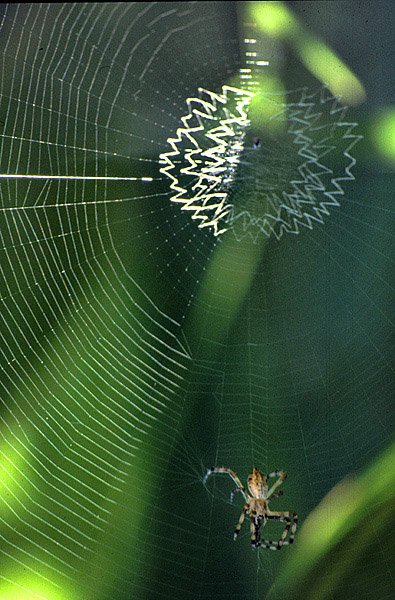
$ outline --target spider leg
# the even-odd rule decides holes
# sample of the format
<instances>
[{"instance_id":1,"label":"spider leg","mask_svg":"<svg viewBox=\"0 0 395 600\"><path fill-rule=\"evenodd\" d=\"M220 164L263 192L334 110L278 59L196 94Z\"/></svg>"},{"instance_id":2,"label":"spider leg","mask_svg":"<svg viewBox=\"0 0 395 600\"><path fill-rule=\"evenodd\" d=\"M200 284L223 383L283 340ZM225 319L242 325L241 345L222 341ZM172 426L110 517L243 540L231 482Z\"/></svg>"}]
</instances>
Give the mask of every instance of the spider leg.
<instances>
[{"instance_id":1,"label":"spider leg","mask_svg":"<svg viewBox=\"0 0 395 600\"><path fill-rule=\"evenodd\" d=\"M261 536L262 518L251 515L250 520L251 544L254 549L261 546Z\"/></svg>"},{"instance_id":2,"label":"spider leg","mask_svg":"<svg viewBox=\"0 0 395 600\"><path fill-rule=\"evenodd\" d=\"M291 544L293 543L298 521L298 515L294 512L275 512L269 511L267 517L269 519L273 520L277 520L281 522L286 523L284 530L280 538L276 543L270 540L264 540L259 543L259 546L265 547L274 550L279 550L285 545ZM286 539L289 534L289 540Z\"/></svg>"},{"instance_id":3,"label":"spider leg","mask_svg":"<svg viewBox=\"0 0 395 600\"><path fill-rule=\"evenodd\" d=\"M246 502L243 507L239 520L235 528L234 533L234 539L235 541L240 531L242 525L244 521L246 515L249 509L249 504L250 503Z\"/></svg>"},{"instance_id":4,"label":"spider leg","mask_svg":"<svg viewBox=\"0 0 395 600\"><path fill-rule=\"evenodd\" d=\"M210 467L207 471L203 481L204 485L206 483L209 476L213 474L223 473L227 474L232 478L236 485L238 489L242 492L244 497L247 502L248 500L248 496L246 491L244 487L239 478L234 471L228 468L224 467Z\"/></svg>"},{"instance_id":5,"label":"spider leg","mask_svg":"<svg viewBox=\"0 0 395 600\"><path fill-rule=\"evenodd\" d=\"M237 487L231 492L230 497L230 502L233 503L234 497L236 494L236 493L240 492L244 494L244 490L241 488Z\"/></svg>"},{"instance_id":6,"label":"spider leg","mask_svg":"<svg viewBox=\"0 0 395 600\"><path fill-rule=\"evenodd\" d=\"M267 475L268 480L269 478L278 477L277 481L275 482L269 490L267 494L267 498L269 498L278 487L283 483L287 476L287 474L285 471L277 470Z\"/></svg>"},{"instance_id":7,"label":"spider leg","mask_svg":"<svg viewBox=\"0 0 395 600\"><path fill-rule=\"evenodd\" d=\"M279 542L275 542L270 540L262 540L255 546L258 548L263 547L261 548L266 548L272 550L278 550L282 548L282 545L279 544Z\"/></svg>"},{"instance_id":8,"label":"spider leg","mask_svg":"<svg viewBox=\"0 0 395 600\"><path fill-rule=\"evenodd\" d=\"M262 518L260 517L256 517L255 520L255 547L259 547L261 540L261 536Z\"/></svg>"},{"instance_id":9,"label":"spider leg","mask_svg":"<svg viewBox=\"0 0 395 600\"><path fill-rule=\"evenodd\" d=\"M251 540L251 544L253 548L257 548L258 544L257 535L257 527L255 518L252 515L250 518L250 528Z\"/></svg>"}]
</instances>

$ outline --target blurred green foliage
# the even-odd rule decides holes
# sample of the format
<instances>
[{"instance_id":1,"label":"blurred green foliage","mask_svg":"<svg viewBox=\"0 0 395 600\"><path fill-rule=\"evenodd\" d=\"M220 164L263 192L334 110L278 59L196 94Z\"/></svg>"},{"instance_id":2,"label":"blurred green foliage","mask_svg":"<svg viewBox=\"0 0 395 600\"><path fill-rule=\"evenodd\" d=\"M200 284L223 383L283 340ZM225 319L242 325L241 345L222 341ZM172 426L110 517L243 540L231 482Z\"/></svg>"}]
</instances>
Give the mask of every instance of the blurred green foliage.
<instances>
[{"instance_id":1,"label":"blurred green foliage","mask_svg":"<svg viewBox=\"0 0 395 600\"><path fill-rule=\"evenodd\" d=\"M319 39L318 33L310 34L307 29L285 2L252 2L248 7L249 16L263 33L275 39L279 39L292 48L306 68L320 81L328 86L334 96L340 97L345 104L358 104L365 99L365 91L362 84L356 76L326 43Z\"/></svg>"},{"instance_id":2,"label":"blurred green foliage","mask_svg":"<svg viewBox=\"0 0 395 600\"><path fill-rule=\"evenodd\" d=\"M360 597L359 593L363 593L364 598L377 598L375 586L371 584L372 575L370 557L375 557L374 577L386 579L389 575L389 570L393 570L395 560L393 542L387 544L388 533L394 529L395 521L395 443L358 476L350 476L338 483L312 512L308 516L298 535L298 542L293 551L287 558L268 595L268 599L277 597L296 600L326 600L333 598Z\"/></svg>"}]
</instances>

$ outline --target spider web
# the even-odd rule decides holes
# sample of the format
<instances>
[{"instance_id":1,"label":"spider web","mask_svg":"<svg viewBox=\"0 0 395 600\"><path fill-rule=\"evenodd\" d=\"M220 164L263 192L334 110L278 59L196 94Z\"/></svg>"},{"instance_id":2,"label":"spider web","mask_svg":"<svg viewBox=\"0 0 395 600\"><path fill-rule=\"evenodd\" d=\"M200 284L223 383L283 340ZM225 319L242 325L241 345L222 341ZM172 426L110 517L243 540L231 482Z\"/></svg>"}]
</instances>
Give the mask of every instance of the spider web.
<instances>
[{"instance_id":1,"label":"spider web","mask_svg":"<svg viewBox=\"0 0 395 600\"><path fill-rule=\"evenodd\" d=\"M232 466L244 481L253 465L269 470L282 467L290 473L278 509L297 510L303 518L345 474L363 465L389 439L388 425L383 418L390 396L388 325L387 246L391 227L385 193L377 196L374 205L361 194L367 179L359 172L360 187L346 186L353 177L354 126L326 89L312 92L300 87L285 98L270 97L277 107L271 118L289 124L284 140L256 129L247 133L225 189L232 208L224 236L214 236L177 205L161 159L188 110L187 98L197 98L199 87L217 95L236 77L240 89L245 57L237 27L237 7L230 3L195 3L14 4L2 7L0 42L3 60L0 109L1 402L0 589L2 598L88 599L129 598L259 598L270 586L283 559L263 553L251 556L247 532L233 545L232 532L240 511L229 503L230 482L222 479L201 484L205 468L213 464ZM333 147L333 161L322 162L324 139ZM380 581L381 599L392 596L388 582ZM215 126L230 118L231 105L227 103ZM374 566L384 559L379 549L371 559ZM180 170L184 154L173 163Z\"/></svg>"}]
</instances>

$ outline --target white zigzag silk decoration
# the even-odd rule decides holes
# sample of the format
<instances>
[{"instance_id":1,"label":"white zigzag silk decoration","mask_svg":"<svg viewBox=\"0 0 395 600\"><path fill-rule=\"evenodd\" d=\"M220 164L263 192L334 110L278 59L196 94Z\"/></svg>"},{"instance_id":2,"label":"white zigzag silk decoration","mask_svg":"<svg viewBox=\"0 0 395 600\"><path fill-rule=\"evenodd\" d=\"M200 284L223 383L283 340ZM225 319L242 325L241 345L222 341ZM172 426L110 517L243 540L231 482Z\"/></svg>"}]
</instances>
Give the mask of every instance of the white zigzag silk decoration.
<instances>
[{"instance_id":1,"label":"white zigzag silk decoration","mask_svg":"<svg viewBox=\"0 0 395 600\"><path fill-rule=\"evenodd\" d=\"M284 233L299 233L301 226L311 229L315 221L322 224L332 208L340 205L339 199L344 195L343 183L354 179L351 170L356 161L349 153L361 136L352 133L357 124L344 121L347 108L324 87L316 93L308 93L305 89L286 94L266 94L224 85L220 95L200 88L198 98L187 98L188 113L181 119L183 126L177 129L176 136L168 139L171 151L159 155L163 166L160 171L171 179L172 201L181 205L181 209L190 211L199 228L209 228L216 237L231 229L238 240L248 235L255 239L261 234L280 239ZM252 102L255 102L254 117L250 118L249 112Z\"/></svg>"},{"instance_id":2,"label":"white zigzag silk decoration","mask_svg":"<svg viewBox=\"0 0 395 600\"><path fill-rule=\"evenodd\" d=\"M220 95L200 88L198 98L187 98L188 114L182 118L183 127L177 128L176 137L167 140L173 150L160 155L160 160L166 165L159 170L171 179L171 188L175 193L171 200L182 205L182 210L191 211L193 220L198 220L198 228L210 227L216 237L226 231L226 218L233 207L227 203L228 191L233 181L244 146L245 129L249 124L247 113L249 104L254 94L246 90L224 85Z\"/></svg>"}]
</instances>

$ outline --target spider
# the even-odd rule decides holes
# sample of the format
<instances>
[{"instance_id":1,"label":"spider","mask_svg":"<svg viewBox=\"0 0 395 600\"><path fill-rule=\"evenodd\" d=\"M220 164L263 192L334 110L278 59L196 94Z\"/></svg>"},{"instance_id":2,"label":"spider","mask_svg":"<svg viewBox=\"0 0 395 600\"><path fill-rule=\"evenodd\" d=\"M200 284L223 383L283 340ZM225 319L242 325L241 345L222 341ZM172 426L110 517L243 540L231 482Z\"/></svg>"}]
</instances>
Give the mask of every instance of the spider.
<instances>
[{"instance_id":1,"label":"spider","mask_svg":"<svg viewBox=\"0 0 395 600\"><path fill-rule=\"evenodd\" d=\"M269 510L269 502L283 494L282 490L274 494L275 490L283 483L287 476L286 472L277 470L265 476L260 470L254 468L248 479L248 494L236 473L231 469L224 467L211 467L207 472L203 480L205 484L210 475L220 473L226 473L233 479L237 487L232 491L230 499L233 503L234 496L237 492L241 493L246 501L244 505L238 522L234 531L234 539L236 540L246 515L250 516L250 521L251 543L253 548L264 547L273 550L280 550L284 545L288 545L293 543L298 521L297 513L293 512L273 511ZM280 539L276 542L268 540L261 540L261 528L265 525L268 520L275 520L286 524ZM268 478L279 477L269 489L268 482Z\"/></svg>"}]
</instances>

